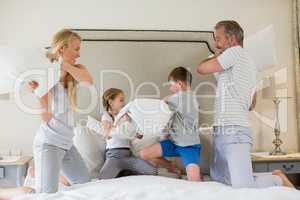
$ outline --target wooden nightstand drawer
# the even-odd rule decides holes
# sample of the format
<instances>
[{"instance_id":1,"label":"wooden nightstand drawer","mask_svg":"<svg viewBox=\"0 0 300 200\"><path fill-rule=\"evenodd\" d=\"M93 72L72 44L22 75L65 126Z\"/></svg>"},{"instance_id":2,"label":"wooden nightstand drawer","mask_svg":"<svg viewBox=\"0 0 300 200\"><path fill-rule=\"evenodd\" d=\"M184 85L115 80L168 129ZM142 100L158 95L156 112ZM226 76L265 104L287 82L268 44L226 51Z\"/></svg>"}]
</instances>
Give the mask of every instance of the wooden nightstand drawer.
<instances>
[{"instance_id":1,"label":"wooden nightstand drawer","mask_svg":"<svg viewBox=\"0 0 300 200\"><path fill-rule=\"evenodd\" d=\"M21 157L15 161L10 161L9 158L6 160L0 160L0 188L3 187L19 187L23 185L23 180L27 172L28 167L29 163L32 159L32 157L28 156L25 156Z\"/></svg>"},{"instance_id":2,"label":"wooden nightstand drawer","mask_svg":"<svg viewBox=\"0 0 300 200\"><path fill-rule=\"evenodd\" d=\"M253 166L253 171L257 173L263 172L267 172L268 170L268 164L266 163L254 163Z\"/></svg>"},{"instance_id":3,"label":"wooden nightstand drawer","mask_svg":"<svg viewBox=\"0 0 300 200\"><path fill-rule=\"evenodd\" d=\"M3 179L4 177L4 167L0 167L0 179Z\"/></svg>"},{"instance_id":4,"label":"wooden nightstand drawer","mask_svg":"<svg viewBox=\"0 0 300 200\"><path fill-rule=\"evenodd\" d=\"M267 164L269 165L269 171L273 171L274 170L279 169L285 172L286 173L300 173L300 162L280 162L276 163L271 163Z\"/></svg>"}]
</instances>

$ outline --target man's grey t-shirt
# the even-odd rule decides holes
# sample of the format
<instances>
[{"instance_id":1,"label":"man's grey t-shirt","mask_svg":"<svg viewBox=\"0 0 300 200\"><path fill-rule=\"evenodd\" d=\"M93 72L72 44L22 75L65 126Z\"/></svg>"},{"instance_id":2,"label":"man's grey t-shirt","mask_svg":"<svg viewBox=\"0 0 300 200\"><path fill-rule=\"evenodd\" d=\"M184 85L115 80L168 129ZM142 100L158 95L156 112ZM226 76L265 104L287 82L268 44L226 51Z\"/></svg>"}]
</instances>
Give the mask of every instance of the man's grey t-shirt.
<instances>
[{"instance_id":1,"label":"man's grey t-shirt","mask_svg":"<svg viewBox=\"0 0 300 200\"><path fill-rule=\"evenodd\" d=\"M227 49L220 55L217 58L218 61L222 67L223 67L224 71L218 73L217 80L217 84L215 104L215 109L214 126L220 126L237 125L246 127L250 127L249 116L249 109L251 105L251 96L256 84L256 74L257 72L255 64L245 50L240 46L235 46Z\"/></svg>"},{"instance_id":2,"label":"man's grey t-shirt","mask_svg":"<svg viewBox=\"0 0 300 200\"><path fill-rule=\"evenodd\" d=\"M189 146L193 145L200 144L200 140L198 128L198 112L199 106L196 98L192 91L187 91L185 92L181 91L172 95L166 100L169 105L170 109L175 112L171 125L170 138L176 145L183 146Z\"/></svg>"}]
</instances>

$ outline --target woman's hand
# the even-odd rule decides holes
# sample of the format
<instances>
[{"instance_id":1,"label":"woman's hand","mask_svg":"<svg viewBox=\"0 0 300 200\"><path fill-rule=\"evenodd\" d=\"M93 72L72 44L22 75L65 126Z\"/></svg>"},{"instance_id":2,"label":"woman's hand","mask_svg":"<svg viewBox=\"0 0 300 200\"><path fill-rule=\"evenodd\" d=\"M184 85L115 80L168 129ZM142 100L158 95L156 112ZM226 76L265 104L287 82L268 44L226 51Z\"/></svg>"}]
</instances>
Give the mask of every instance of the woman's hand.
<instances>
[{"instance_id":1,"label":"woman's hand","mask_svg":"<svg viewBox=\"0 0 300 200\"><path fill-rule=\"evenodd\" d=\"M43 121L45 122L49 122L51 120L52 116L52 114L49 108L50 108L48 104L49 103L48 99L50 94L51 94L49 91L48 93L41 97L37 97L41 108L42 110L40 114ZM38 86L39 86L38 82L32 80L28 82L27 85L28 90L33 93Z\"/></svg>"},{"instance_id":2,"label":"woman's hand","mask_svg":"<svg viewBox=\"0 0 300 200\"><path fill-rule=\"evenodd\" d=\"M61 72L60 77L60 81L63 81L67 74L67 71L66 71L62 69L59 71Z\"/></svg>"},{"instance_id":3,"label":"woman's hand","mask_svg":"<svg viewBox=\"0 0 300 200\"><path fill-rule=\"evenodd\" d=\"M75 67L69 63L65 61L64 60L61 64L61 70L67 72L68 72L68 71L70 67Z\"/></svg>"},{"instance_id":4,"label":"woman's hand","mask_svg":"<svg viewBox=\"0 0 300 200\"><path fill-rule=\"evenodd\" d=\"M34 91L38 86L39 85L36 81L32 80L31 81L27 83L27 87L30 92L33 93Z\"/></svg>"}]
</instances>

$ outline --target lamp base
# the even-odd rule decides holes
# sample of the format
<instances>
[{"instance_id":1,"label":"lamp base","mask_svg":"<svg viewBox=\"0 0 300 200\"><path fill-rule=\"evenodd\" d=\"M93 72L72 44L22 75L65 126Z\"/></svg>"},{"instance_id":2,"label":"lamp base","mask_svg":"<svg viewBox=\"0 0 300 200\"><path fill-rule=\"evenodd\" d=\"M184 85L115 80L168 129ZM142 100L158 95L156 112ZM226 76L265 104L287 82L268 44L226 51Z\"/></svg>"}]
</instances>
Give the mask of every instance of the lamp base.
<instances>
[{"instance_id":1,"label":"lamp base","mask_svg":"<svg viewBox=\"0 0 300 200\"><path fill-rule=\"evenodd\" d=\"M274 149L273 151L268 154L271 155L286 155L286 153L282 151L280 150L282 149L277 150L279 149Z\"/></svg>"}]
</instances>

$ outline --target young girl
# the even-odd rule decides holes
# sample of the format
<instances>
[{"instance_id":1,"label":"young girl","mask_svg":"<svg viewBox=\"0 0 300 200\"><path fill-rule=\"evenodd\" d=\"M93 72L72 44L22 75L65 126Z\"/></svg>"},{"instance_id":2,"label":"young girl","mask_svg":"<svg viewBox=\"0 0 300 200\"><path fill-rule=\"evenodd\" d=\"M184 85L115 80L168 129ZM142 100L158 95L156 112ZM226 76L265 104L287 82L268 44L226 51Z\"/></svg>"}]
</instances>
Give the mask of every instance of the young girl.
<instances>
[{"instance_id":1,"label":"young girl","mask_svg":"<svg viewBox=\"0 0 300 200\"><path fill-rule=\"evenodd\" d=\"M103 167L100 172L99 179L108 179L117 177L122 172L129 172L130 175L157 175L157 168L152 165L148 162L139 158L134 156L130 150L131 146L131 141L128 139L118 138L120 137L107 136L106 155L106 160ZM110 132L113 126L114 120L119 111L122 109L125 104L124 99L124 94L122 90L114 88L109 88L103 95L103 106L105 110L102 116L101 120L102 126L105 132L105 135L109 135ZM126 115L122 120L128 121L129 119ZM136 138L140 138L138 133Z\"/></svg>"}]
</instances>

